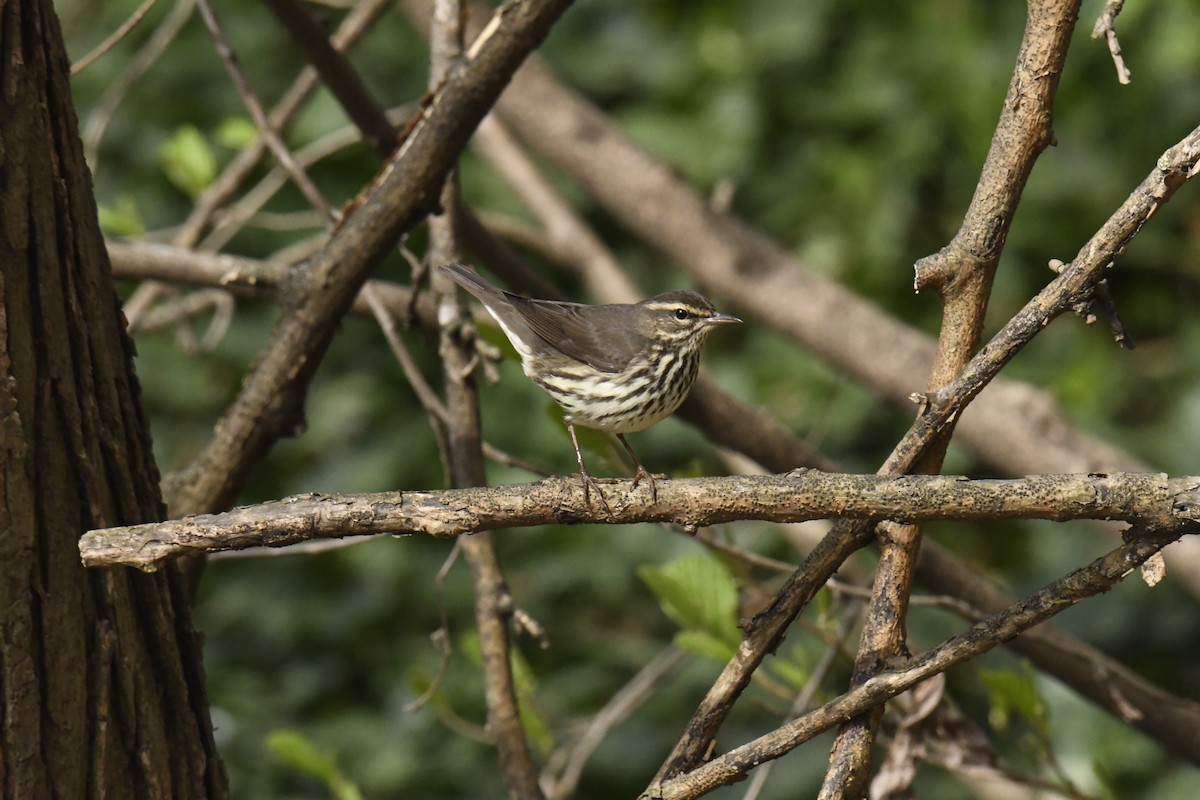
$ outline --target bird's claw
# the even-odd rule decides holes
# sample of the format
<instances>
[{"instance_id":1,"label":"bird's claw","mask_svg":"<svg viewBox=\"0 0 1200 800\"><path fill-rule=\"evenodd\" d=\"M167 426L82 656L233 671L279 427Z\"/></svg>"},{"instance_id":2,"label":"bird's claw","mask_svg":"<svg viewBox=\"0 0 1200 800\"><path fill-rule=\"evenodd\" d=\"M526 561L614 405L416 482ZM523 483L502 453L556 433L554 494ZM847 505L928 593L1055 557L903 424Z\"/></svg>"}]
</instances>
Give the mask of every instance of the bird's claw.
<instances>
[{"instance_id":1,"label":"bird's claw","mask_svg":"<svg viewBox=\"0 0 1200 800\"><path fill-rule=\"evenodd\" d=\"M603 494L597 481L587 472L582 470L579 474L583 487L585 505L591 509L590 490L594 489L597 496L606 513L611 514L611 510Z\"/></svg>"},{"instance_id":2,"label":"bird's claw","mask_svg":"<svg viewBox=\"0 0 1200 800\"><path fill-rule=\"evenodd\" d=\"M635 490L643 478L646 479L651 491L652 502L657 504L657 488L655 476L649 472L639 464L631 485L631 490Z\"/></svg>"}]
</instances>

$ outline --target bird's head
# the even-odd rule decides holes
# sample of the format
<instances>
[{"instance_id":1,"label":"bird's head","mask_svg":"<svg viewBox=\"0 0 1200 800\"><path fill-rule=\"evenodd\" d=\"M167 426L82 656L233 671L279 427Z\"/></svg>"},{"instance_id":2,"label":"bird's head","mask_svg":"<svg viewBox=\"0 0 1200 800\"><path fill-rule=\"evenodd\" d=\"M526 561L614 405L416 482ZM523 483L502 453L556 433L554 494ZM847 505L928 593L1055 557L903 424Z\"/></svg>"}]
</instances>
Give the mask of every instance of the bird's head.
<instances>
[{"instance_id":1,"label":"bird's head","mask_svg":"<svg viewBox=\"0 0 1200 800\"><path fill-rule=\"evenodd\" d=\"M654 297L637 304L642 330L648 337L667 342L676 342L698 347L712 330L721 325L740 323L740 318L718 312L708 300L698 293L687 290L675 290Z\"/></svg>"}]
</instances>

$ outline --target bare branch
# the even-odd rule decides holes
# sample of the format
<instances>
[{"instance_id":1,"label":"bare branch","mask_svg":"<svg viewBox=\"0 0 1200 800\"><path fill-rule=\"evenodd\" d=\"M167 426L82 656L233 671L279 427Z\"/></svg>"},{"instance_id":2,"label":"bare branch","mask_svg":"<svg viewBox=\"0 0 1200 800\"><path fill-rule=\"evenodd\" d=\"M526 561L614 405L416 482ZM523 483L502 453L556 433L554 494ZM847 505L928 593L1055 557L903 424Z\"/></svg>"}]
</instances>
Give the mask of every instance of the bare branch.
<instances>
[{"instance_id":1,"label":"bare branch","mask_svg":"<svg viewBox=\"0 0 1200 800\"><path fill-rule=\"evenodd\" d=\"M1200 764L1200 739L1194 735L1200 728L1200 703L1165 691L1091 645L1068 634L1051 624L1044 624L1010 642L1010 647L1030 660L1040 670L1058 679L1118 719L1152 737L1167 750ZM922 546L918 568L918 580L930 590L960 598L985 613L997 613L1016 600L992 582L963 569L960 562L947 548L927 539ZM1177 550L1195 542L1197 537L1187 537L1169 548Z\"/></svg>"},{"instance_id":2,"label":"bare branch","mask_svg":"<svg viewBox=\"0 0 1200 800\"><path fill-rule=\"evenodd\" d=\"M687 652L673 645L647 663L635 676L610 698L603 708L592 717L584 729L571 743L552 755L540 781L546 796L552 800L562 800L575 793L587 761L608 734L653 694L663 681L687 659Z\"/></svg>"},{"instance_id":3,"label":"bare branch","mask_svg":"<svg viewBox=\"0 0 1200 800\"><path fill-rule=\"evenodd\" d=\"M296 267L281 262L215 253L198 252L168 245L142 242L108 241L107 245L115 276L119 278L149 280L209 287L221 287L239 296L262 298L275 297ZM412 304L412 293L408 287L385 281L369 281L363 286L372 288L387 310L405 326L417 324L429 330L436 330L436 310L431 299L423 298L416 303L417 318L408 317ZM361 290L350 309L354 314L371 317L373 311Z\"/></svg>"},{"instance_id":4,"label":"bare branch","mask_svg":"<svg viewBox=\"0 0 1200 800\"><path fill-rule=\"evenodd\" d=\"M479 639L488 727L496 747L504 782L512 800L542 800L543 796L519 709L512 662L511 625L516 604L505 579L490 531L459 542L470 571L475 597L475 616ZM473 337L462 337L463 323L469 316L454 284L436 270L429 282L439 308L439 344L447 408L443 453L451 487L486 486L481 450L482 436L474 366L478 360ZM437 0L430 33L430 91L446 80L463 58L465 10L460 0ZM439 205L443 213L429 218L429 263L443 263L459 260L459 244L454 211L460 202L456 168L450 169L440 190ZM379 110L366 95L335 88L338 98L362 126L380 118Z\"/></svg>"},{"instance_id":5,"label":"bare branch","mask_svg":"<svg viewBox=\"0 0 1200 800\"><path fill-rule=\"evenodd\" d=\"M1124 62L1115 30L1115 19L1120 13L1123 8L1125 0L1106 0L1105 6L1097 19L1092 32L1092 39L1105 38L1117 73L1119 84L1126 85L1131 82L1131 73Z\"/></svg>"},{"instance_id":6,"label":"bare branch","mask_svg":"<svg viewBox=\"0 0 1200 800\"><path fill-rule=\"evenodd\" d=\"M889 457L884 469L900 469L923 452L939 431L956 418L963 406L979 393L1004 365L1055 318L1090 296L1106 271L1160 206L1169 200L1183 183L1195 176L1200 162L1200 128L1196 128L1159 158L1154 168L1122 205L1084 246L1063 272L1028 303L987 343L953 382L929 397L929 407Z\"/></svg>"},{"instance_id":7,"label":"bare branch","mask_svg":"<svg viewBox=\"0 0 1200 800\"><path fill-rule=\"evenodd\" d=\"M72 77L79 74L91 64L110 50L124 38L133 28L137 26L153 6L157 0L143 0L142 4L111 34L89 52L72 63L70 73Z\"/></svg>"},{"instance_id":8,"label":"bare branch","mask_svg":"<svg viewBox=\"0 0 1200 800\"><path fill-rule=\"evenodd\" d=\"M234 300L227 292L215 289L203 289L180 296L178 291L171 287L172 293L176 298L149 311L139 323L138 330L147 332L176 326L177 340L183 351L189 353L212 352L225 336L233 319ZM181 323L205 313L211 309L215 314L202 337L197 339L191 328Z\"/></svg>"},{"instance_id":9,"label":"bare branch","mask_svg":"<svg viewBox=\"0 0 1200 800\"><path fill-rule=\"evenodd\" d=\"M321 77L322 83L335 94L361 132L366 143L376 152L386 156L396 144L396 131L379 109L360 76L336 45L328 38L305 8L293 0L266 0L266 4L303 50L306 58Z\"/></svg>"},{"instance_id":10,"label":"bare branch","mask_svg":"<svg viewBox=\"0 0 1200 800\"><path fill-rule=\"evenodd\" d=\"M844 651L853 629L861 616L862 603L852 601L849 608L843 610L844 617L837 631L834 635L835 643L826 649L818 663L814 666L809 677L800 693L796 696L787 719L791 721L798 717L810 707L813 699L840 654ZM756 800L770 775L774 762L768 762L760 767L754 774L743 800Z\"/></svg>"},{"instance_id":11,"label":"bare branch","mask_svg":"<svg viewBox=\"0 0 1200 800\"><path fill-rule=\"evenodd\" d=\"M542 524L668 522L691 528L748 519L790 522L832 517L916 521L936 519L1122 519L1131 523L1163 525L1198 516L1200 478L1169 478L1162 474L1050 475L1011 480L974 480L953 476L912 476L844 475L802 470L784 475L662 480L655 504L647 487L621 492L612 490L609 511L588 507L577 479L566 477L496 487L351 495L302 495L222 513L86 533L79 545L86 566L123 564L151 571L178 556L255 546L281 546L317 538L381 534L450 537L472 532ZM628 481L610 480L614 486L628 487Z\"/></svg>"}]
</instances>

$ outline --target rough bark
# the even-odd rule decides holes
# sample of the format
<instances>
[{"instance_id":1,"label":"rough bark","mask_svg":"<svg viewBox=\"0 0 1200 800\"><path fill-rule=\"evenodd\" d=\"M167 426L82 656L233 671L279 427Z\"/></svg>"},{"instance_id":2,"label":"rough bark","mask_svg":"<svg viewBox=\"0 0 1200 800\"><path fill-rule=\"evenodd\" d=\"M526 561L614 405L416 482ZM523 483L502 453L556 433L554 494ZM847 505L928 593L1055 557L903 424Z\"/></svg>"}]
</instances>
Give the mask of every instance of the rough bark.
<instances>
[{"instance_id":1,"label":"rough bark","mask_svg":"<svg viewBox=\"0 0 1200 800\"><path fill-rule=\"evenodd\" d=\"M146 576L127 569L83 570L76 545L81 532L97 525L162 519L164 511L132 359L101 235L69 90L67 58L50 0L18 0L0 5L0 633L0 793L11 798L190 798L227 796L225 775L215 752L205 692L199 641L193 630L181 580L174 568Z\"/></svg>"}]
</instances>

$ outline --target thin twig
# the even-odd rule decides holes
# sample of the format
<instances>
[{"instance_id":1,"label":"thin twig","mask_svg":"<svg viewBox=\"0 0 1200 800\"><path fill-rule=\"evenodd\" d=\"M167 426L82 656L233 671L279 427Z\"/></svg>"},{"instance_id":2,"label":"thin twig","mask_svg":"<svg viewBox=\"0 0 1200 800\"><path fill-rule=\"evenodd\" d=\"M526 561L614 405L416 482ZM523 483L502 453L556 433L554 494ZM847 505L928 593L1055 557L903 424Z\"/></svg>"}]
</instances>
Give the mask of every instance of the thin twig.
<instances>
[{"instance_id":1,"label":"thin twig","mask_svg":"<svg viewBox=\"0 0 1200 800\"><path fill-rule=\"evenodd\" d=\"M86 159L94 175L100 168L100 144L111 120L129 92L163 54L190 18L197 0L178 0L171 12L163 19L147 41L130 60L122 75L110 84L92 110L83 128L82 137Z\"/></svg>"},{"instance_id":2,"label":"thin twig","mask_svg":"<svg viewBox=\"0 0 1200 800\"><path fill-rule=\"evenodd\" d=\"M462 549L460 540L456 540L435 576L435 583L437 603L441 623L438 629L431 635L431 639L442 653L442 660L438 670L425 693L420 697L404 706L406 713L413 713L435 696L438 689L447 675L453 652L449 640L449 622L445 597L445 586L446 580Z\"/></svg>"},{"instance_id":3,"label":"thin twig","mask_svg":"<svg viewBox=\"0 0 1200 800\"><path fill-rule=\"evenodd\" d=\"M1105 6L1098 17L1091 34L1093 39L1104 37L1114 64L1120 85L1128 85L1131 81L1131 73L1125 64L1123 58L1115 29L1115 19L1120 13L1123 8L1125 0L1106 0Z\"/></svg>"},{"instance_id":4,"label":"thin twig","mask_svg":"<svg viewBox=\"0 0 1200 800\"><path fill-rule=\"evenodd\" d=\"M178 340L186 353L211 353L224 338L232 322L235 305L233 298L228 292L216 289L204 289L189 293L171 302L158 306L142 318L136 328L130 323L130 333L144 333L175 326ZM191 328L184 323L211 309L215 312L201 338L197 339Z\"/></svg>"},{"instance_id":5,"label":"thin twig","mask_svg":"<svg viewBox=\"0 0 1200 800\"><path fill-rule=\"evenodd\" d=\"M199 10L224 66L266 145L313 208L317 209L327 219L336 221L340 215L328 202L272 126L262 105L249 82L209 0L197 0Z\"/></svg>"},{"instance_id":6,"label":"thin twig","mask_svg":"<svg viewBox=\"0 0 1200 800\"><path fill-rule=\"evenodd\" d=\"M178 246L190 247L199 240L202 232L218 209L222 207L253 171L267 150L264 140L260 137L235 157L216 180L202 192L174 240ZM269 129L284 132L318 84L314 68L306 67L299 74L269 115ZM364 35L389 4L390 0L365 0L355 5L339 26L332 38L333 46L340 50L348 50ZM297 155L302 158L305 152L303 147Z\"/></svg>"},{"instance_id":7,"label":"thin twig","mask_svg":"<svg viewBox=\"0 0 1200 800\"><path fill-rule=\"evenodd\" d=\"M88 53L71 64L70 75L74 77L86 69L89 65L109 51L137 26L153 6L157 0L143 0L142 4L110 35Z\"/></svg>"},{"instance_id":8,"label":"thin twig","mask_svg":"<svg viewBox=\"0 0 1200 800\"><path fill-rule=\"evenodd\" d=\"M660 653L643 667L638 673L610 698L603 708L590 718L584 730L567 745L551 755L540 779L542 789L548 800L562 800L572 795L578 787L584 768L596 749L618 724L625 720L658 689L664 679L681 666L688 657L687 652L673 645Z\"/></svg>"},{"instance_id":9,"label":"thin twig","mask_svg":"<svg viewBox=\"0 0 1200 800\"><path fill-rule=\"evenodd\" d=\"M809 708L818 690L840 655L862 613L864 604L858 601L851 601L843 611L844 617L834 636L837 643L828 646L811 672L801 691L796 697L785 721L791 721L798 717ZM771 760L753 773L743 800L757 800L769 777L775 762ZM869 597L870 593L866 591L864 596Z\"/></svg>"},{"instance_id":10,"label":"thin twig","mask_svg":"<svg viewBox=\"0 0 1200 800\"><path fill-rule=\"evenodd\" d=\"M286 184L290 174L282 165L275 165L236 201L212 216L212 229L200 240L199 248L207 250L221 250ZM305 170L336 153L361 142L361 133L353 126L347 125L334 130L304 145L294 152L294 158ZM400 121L411 114L413 106L406 104L387 111L389 120Z\"/></svg>"},{"instance_id":11,"label":"thin twig","mask_svg":"<svg viewBox=\"0 0 1200 800\"><path fill-rule=\"evenodd\" d=\"M443 601L440 605L443 618L443 625L433 632L430 638L441 654L442 659L437 672L424 692L414 700L405 704L401 709L406 713L415 713L435 697L447 674L453 651L449 641L448 629L445 624L445 605ZM442 595L439 589L439 600Z\"/></svg>"},{"instance_id":12,"label":"thin twig","mask_svg":"<svg viewBox=\"0 0 1200 800\"><path fill-rule=\"evenodd\" d=\"M949 611L968 621L977 621L986 616L984 612L969 603L958 598L946 595L936 595L914 594L909 599L909 604L931 607ZM869 599L872 593L870 589L832 578L825 584L828 588L840 594L863 599Z\"/></svg>"}]
</instances>

